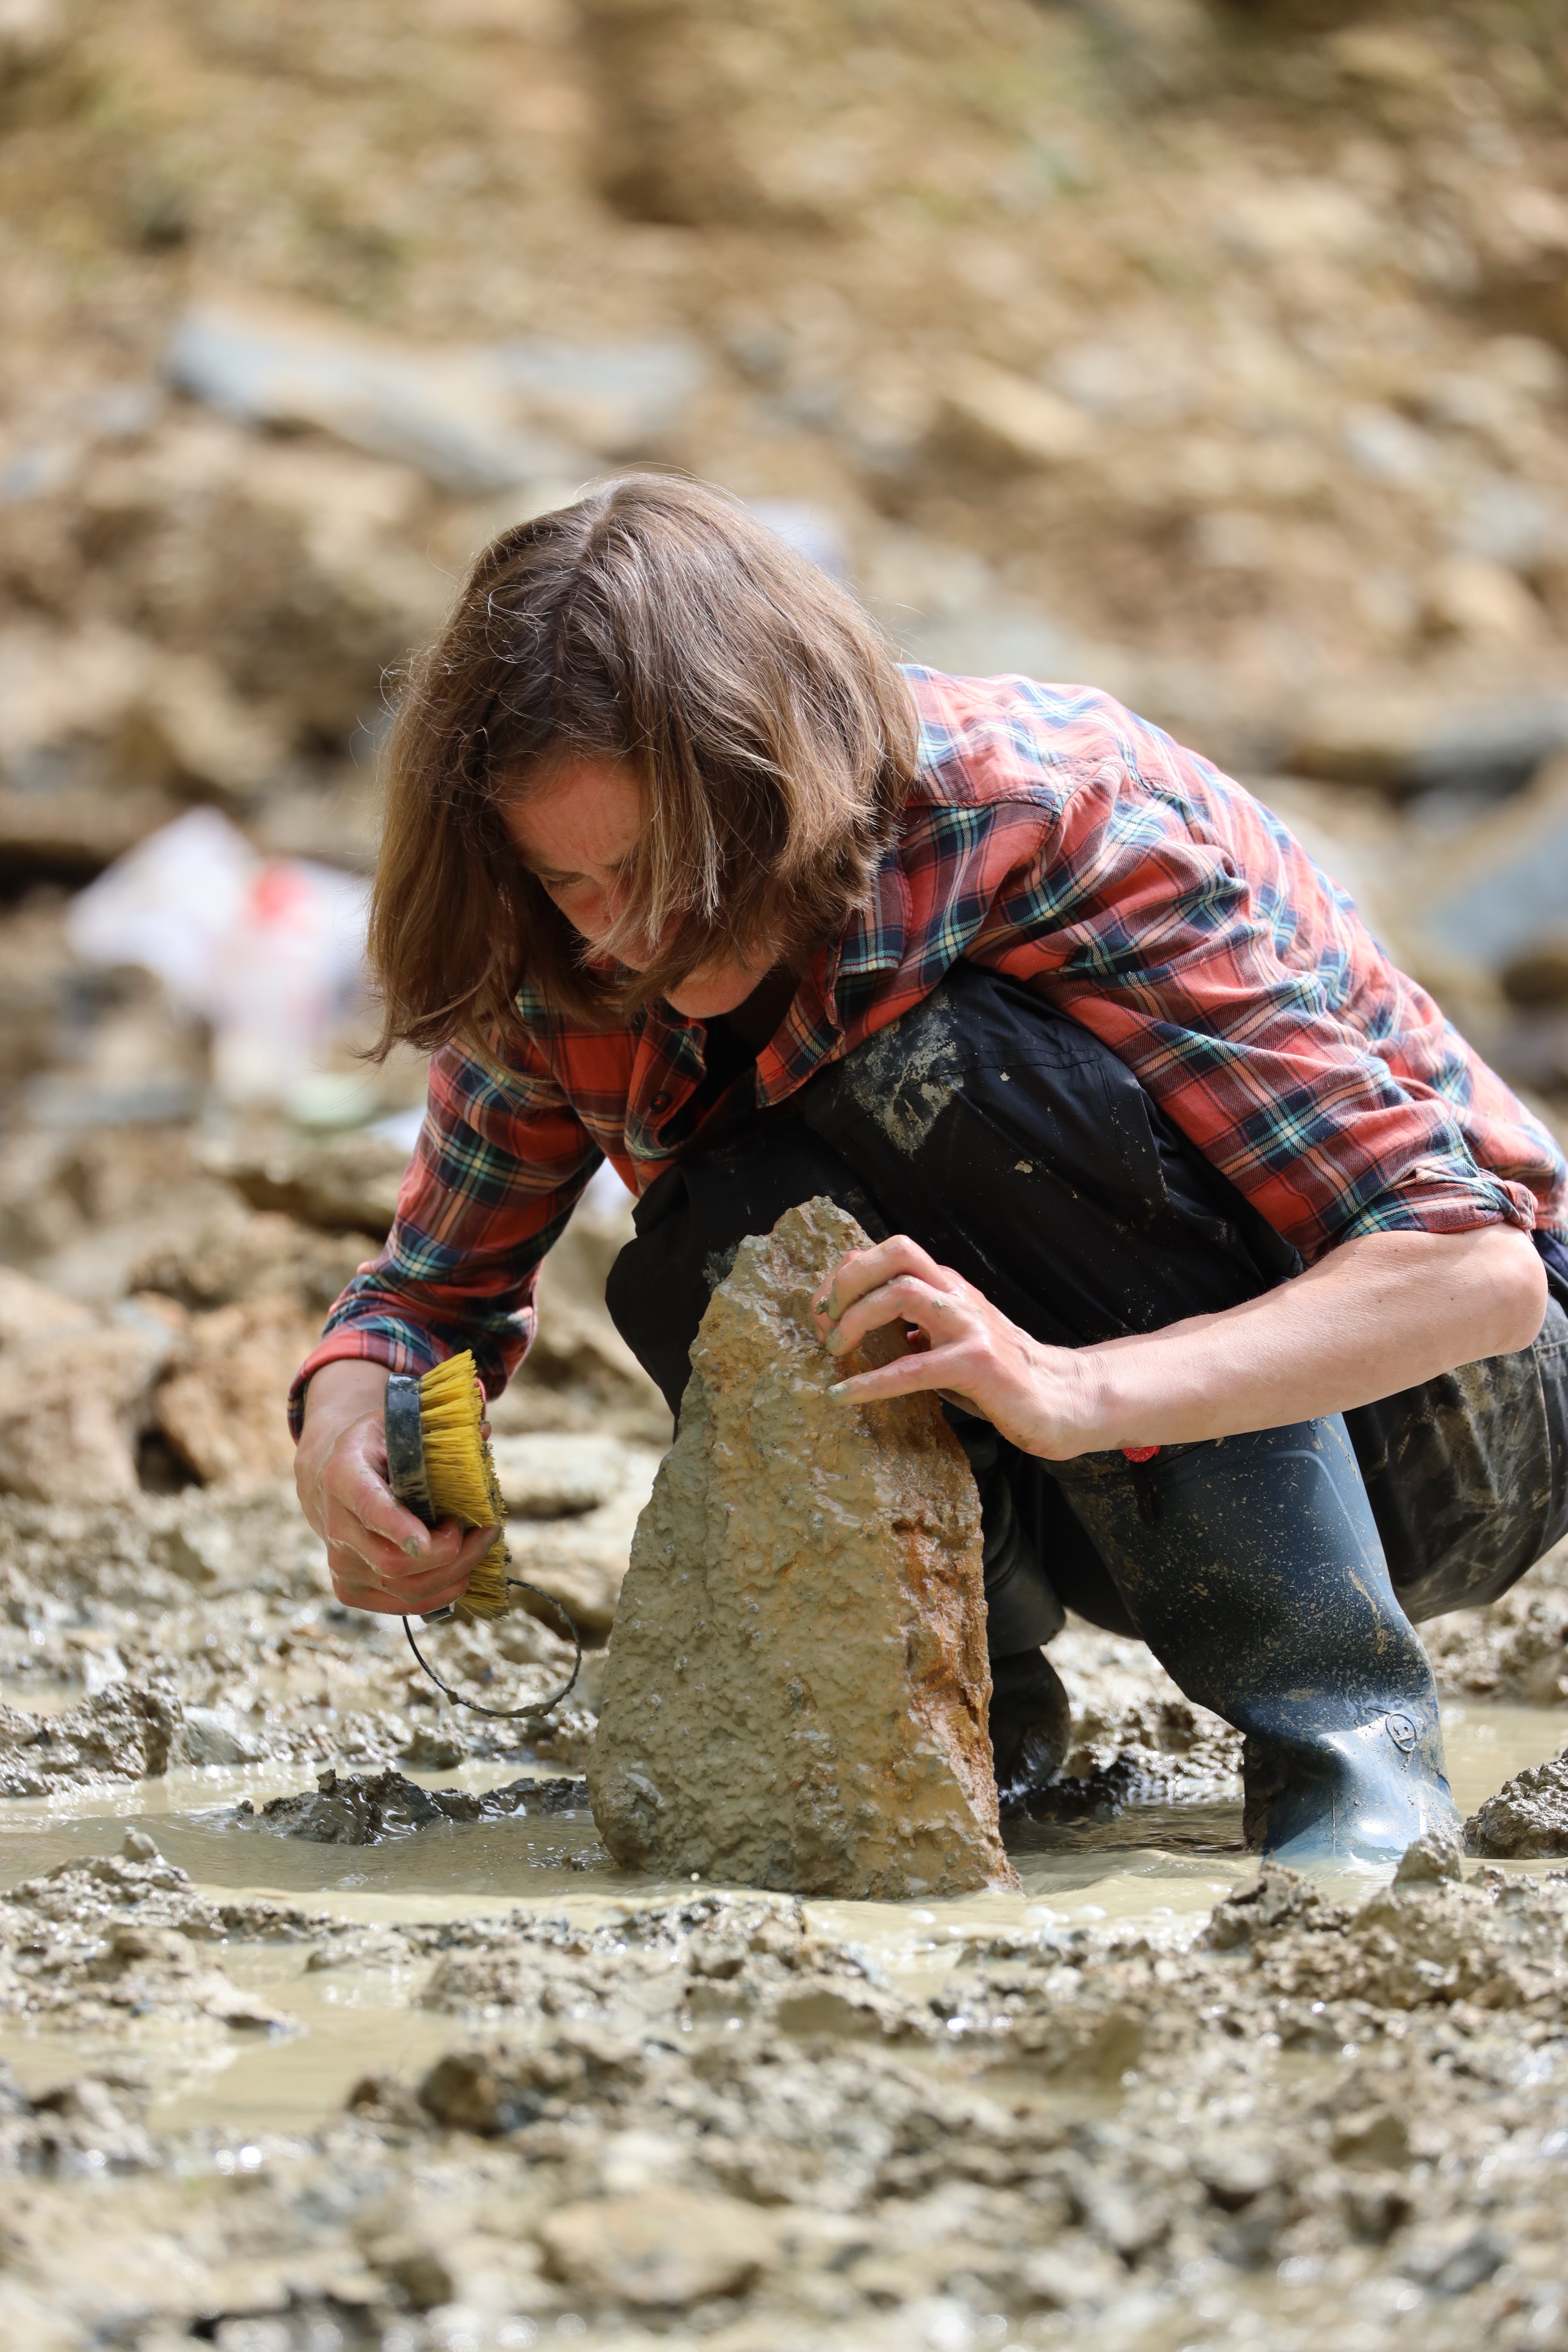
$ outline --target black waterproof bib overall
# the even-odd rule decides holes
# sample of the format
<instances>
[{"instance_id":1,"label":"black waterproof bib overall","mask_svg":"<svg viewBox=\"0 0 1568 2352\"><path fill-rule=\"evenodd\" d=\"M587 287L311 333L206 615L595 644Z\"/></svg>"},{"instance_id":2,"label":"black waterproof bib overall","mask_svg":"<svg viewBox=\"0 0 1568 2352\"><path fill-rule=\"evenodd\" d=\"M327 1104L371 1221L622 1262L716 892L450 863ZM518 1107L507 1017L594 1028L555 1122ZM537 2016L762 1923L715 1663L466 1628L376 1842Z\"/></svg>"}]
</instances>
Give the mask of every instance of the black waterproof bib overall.
<instances>
[{"instance_id":1,"label":"black waterproof bib overall","mask_svg":"<svg viewBox=\"0 0 1568 2352\"><path fill-rule=\"evenodd\" d=\"M1186 1694L1246 1732L1248 1836L1286 1859L1388 1856L1427 1826L1452 1826L1431 1673L1410 1622L1498 1598L1568 1527L1568 1265L1547 1262L1552 1300L1538 1342L1341 1416L1209 1444L1170 1445L1142 1465L1111 1452L1051 1464L1021 1454L984 1423L953 1416L975 1469L984 1517L989 1647L994 1659L1047 1642L1068 1607L1096 1624L1143 1638ZM678 1412L698 1322L743 1236L767 1232L789 1205L826 1193L878 1237L905 1232L1043 1343L1078 1347L1238 1304L1299 1271L1299 1257L1180 1133L1110 1048L1024 986L961 963L934 994L814 1079L783 1108L666 1171L637 1206L637 1235L613 1268L606 1298L616 1325Z\"/></svg>"}]
</instances>

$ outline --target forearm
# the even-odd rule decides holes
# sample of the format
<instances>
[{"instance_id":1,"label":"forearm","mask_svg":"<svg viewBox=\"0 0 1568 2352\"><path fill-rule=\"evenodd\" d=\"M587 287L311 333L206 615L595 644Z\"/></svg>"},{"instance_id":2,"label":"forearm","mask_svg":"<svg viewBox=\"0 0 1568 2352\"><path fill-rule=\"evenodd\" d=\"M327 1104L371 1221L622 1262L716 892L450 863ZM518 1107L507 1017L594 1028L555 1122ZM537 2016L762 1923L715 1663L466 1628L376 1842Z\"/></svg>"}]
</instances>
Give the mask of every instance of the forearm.
<instances>
[{"instance_id":1,"label":"forearm","mask_svg":"<svg viewBox=\"0 0 1568 2352\"><path fill-rule=\"evenodd\" d=\"M559 1237L600 1156L576 1116L560 1100L546 1070L530 1066L510 1071L502 1100L490 1069L447 1047L432 1059L426 1125L399 1193L396 1216L384 1248L344 1286L289 1394L290 1424L300 1435L304 1391L329 1362L358 1357L402 1372L422 1373L464 1348L472 1351L488 1395L498 1395L520 1363L532 1338L537 1264Z\"/></svg>"},{"instance_id":2,"label":"forearm","mask_svg":"<svg viewBox=\"0 0 1568 2352\"><path fill-rule=\"evenodd\" d=\"M1077 1349L1044 1346L1012 1323L959 1275L941 1266L906 1235L849 1254L816 1306L828 1352L842 1360L871 1330L892 1323L913 1338L910 1355L837 1382L833 1392L853 1404L928 1389L984 1417L1022 1451L1056 1461L1112 1448L1200 1442L1325 1416L1415 1386L1460 1364L1528 1347L1539 1330L1547 1301L1544 1271L1527 1234L1496 1224L1460 1234L1382 1233L1342 1244L1305 1275L1226 1312L1186 1319L1152 1333Z\"/></svg>"},{"instance_id":3,"label":"forearm","mask_svg":"<svg viewBox=\"0 0 1568 2352\"><path fill-rule=\"evenodd\" d=\"M387 1374L386 1365L362 1358L346 1358L325 1360L311 1375L304 1391L301 1420L302 1435L309 1435L326 1421L351 1421L364 1413L384 1410Z\"/></svg>"},{"instance_id":4,"label":"forearm","mask_svg":"<svg viewBox=\"0 0 1568 2352\"><path fill-rule=\"evenodd\" d=\"M1495 1224L1459 1234L1381 1233L1344 1244L1300 1277L1224 1313L1190 1318L1149 1336L1122 1339L1075 1352L1075 1368L1083 1388L1080 1449L1200 1441L1321 1417L1396 1393L1464 1363L1530 1345L1539 1328L1546 1300L1544 1274L1527 1234Z\"/></svg>"}]
</instances>

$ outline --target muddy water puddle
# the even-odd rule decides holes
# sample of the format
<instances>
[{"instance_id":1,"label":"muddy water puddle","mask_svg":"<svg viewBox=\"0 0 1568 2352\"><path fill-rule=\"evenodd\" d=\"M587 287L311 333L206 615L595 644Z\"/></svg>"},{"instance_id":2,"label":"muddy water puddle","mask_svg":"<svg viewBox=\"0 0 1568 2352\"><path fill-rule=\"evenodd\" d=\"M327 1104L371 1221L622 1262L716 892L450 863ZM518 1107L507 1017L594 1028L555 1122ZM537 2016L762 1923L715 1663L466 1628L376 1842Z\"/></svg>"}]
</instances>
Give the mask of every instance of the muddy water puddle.
<instances>
[{"instance_id":1,"label":"muddy water puddle","mask_svg":"<svg viewBox=\"0 0 1568 2352\"><path fill-rule=\"evenodd\" d=\"M1526 1768L1557 1756L1568 1742L1568 1718L1562 1709L1458 1701L1445 1705L1443 1714L1447 1759L1455 1797L1465 1815L1470 1814L1507 1780Z\"/></svg>"},{"instance_id":2,"label":"muddy water puddle","mask_svg":"<svg viewBox=\"0 0 1568 2352\"><path fill-rule=\"evenodd\" d=\"M355 2084L373 2073L416 2079L453 2042L453 2020L413 2005L436 1963L424 1960L414 1969L311 1971L309 1946L225 1949L224 1970L243 1990L258 1993L298 2028L293 2032L215 2036L151 2023L136 2037L43 2029L0 2033L0 2055L9 2062L23 2093L34 2096L52 2084L99 2070L112 2076L128 2066L156 2086L149 2117L160 2130L214 2127L241 2144L246 2136L310 2130L342 2110Z\"/></svg>"},{"instance_id":3,"label":"muddy water puddle","mask_svg":"<svg viewBox=\"0 0 1568 2352\"><path fill-rule=\"evenodd\" d=\"M628 1912L691 1895L691 1883L645 1879L609 1864L587 1812L432 1824L371 1847L323 1844L264 1830L237 1811L310 1784L298 1766L174 1770L162 1780L7 1803L0 1816L0 1886L37 1876L62 1863L118 1852L127 1826L139 1826L205 1894L277 1897L363 1926L433 1924L523 1911L600 1927ZM372 2072L414 2075L452 2041L452 2020L416 2006L435 1960L312 1970L308 1943L226 1948L222 1965L235 1982L282 2012L294 2032L204 2038L148 2020L128 2039L41 2029L0 2032L0 2050L28 2090L96 2064L139 2063L158 2087L153 2118L163 2126L220 2126L237 2146L246 2133L311 2129L341 2108L353 2084ZM973 1938L1008 1929L1144 1924L1152 1941L1184 1942L1201 1917L1256 1866L1241 1846L1239 1799L1131 1806L1108 1822L1015 1825L1007 1836L1022 1890L926 1904L807 1903L808 1927L850 1946L912 1990L938 1984ZM1561 1751L1565 1724L1555 1710L1471 1703L1445 1710L1447 1755L1457 1801L1468 1814L1515 1771ZM536 1774L514 1762L408 1775L426 1788L480 1791Z\"/></svg>"}]
</instances>

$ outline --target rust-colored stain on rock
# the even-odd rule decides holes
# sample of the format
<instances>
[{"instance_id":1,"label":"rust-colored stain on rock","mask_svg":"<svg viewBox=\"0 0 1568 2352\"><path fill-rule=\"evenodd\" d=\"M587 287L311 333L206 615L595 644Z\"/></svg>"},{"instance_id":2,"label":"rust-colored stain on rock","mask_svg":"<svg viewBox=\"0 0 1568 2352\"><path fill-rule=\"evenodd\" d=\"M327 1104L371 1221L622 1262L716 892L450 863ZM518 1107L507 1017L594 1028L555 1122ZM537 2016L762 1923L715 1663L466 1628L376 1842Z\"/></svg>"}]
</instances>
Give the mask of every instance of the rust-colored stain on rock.
<instances>
[{"instance_id":1,"label":"rust-colored stain on rock","mask_svg":"<svg viewBox=\"0 0 1568 2352\"><path fill-rule=\"evenodd\" d=\"M988 1696L979 1504L966 1458L930 1394L848 1408L825 1392L845 1371L819 1342L809 1303L834 1265L868 1238L851 1217L821 1198L786 1213L769 1236L748 1239L710 1304L695 1346L679 1434L639 1523L617 1616L589 1780L595 1818L608 1849L622 1865L840 1898L897 1900L1017 1884L1000 1842L987 1729Z\"/></svg>"}]
</instances>

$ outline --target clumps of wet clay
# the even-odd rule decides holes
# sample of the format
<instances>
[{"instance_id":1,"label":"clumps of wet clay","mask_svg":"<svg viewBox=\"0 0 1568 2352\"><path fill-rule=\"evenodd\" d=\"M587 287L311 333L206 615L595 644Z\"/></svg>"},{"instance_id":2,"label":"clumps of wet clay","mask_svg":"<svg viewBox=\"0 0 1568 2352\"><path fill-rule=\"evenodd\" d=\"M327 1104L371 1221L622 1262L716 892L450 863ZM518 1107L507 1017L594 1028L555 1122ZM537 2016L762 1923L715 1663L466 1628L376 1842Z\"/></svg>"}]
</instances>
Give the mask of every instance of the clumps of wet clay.
<instances>
[{"instance_id":1,"label":"clumps of wet clay","mask_svg":"<svg viewBox=\"0 0 1568 2352\"><path fill-rule=\"evenodd\" d=\"M163 1775L177 1752L184 1716L178 1698L167 1689L118 1684L61 1715L42 1717L0 1704L0 1796L39 1796L88 1780L132 1780Z\"/></svg>"},{"instance_id":2,"label":"clumps of wet clay","mask_svg":"<svg viewBox=\"0 0 1568 2352\"><path fill-rule=\"evenodd\" d=\"M209 2025L261 2032L292 2031L294 2021L269 2003L236 1984L216 1960L211 1948L236 1939L297 1941L330 1925L317 1916L269 1902L221 1904L196 1894L184 1872L163 1858L148 1838L132 1832L124 1855L65 1864L0 1896L0 2016L100 2033L127 2032L149 2021L158 2027Z\"/></svg>"},{"instance_id":3,"label":"clumps of wet clay","mask_svg":"<svg viewBox=\"0 0 1568 2352\"><path fill-rule=\"evenodd\" d=\"M465 2058L447 2063L422 2095L428 2113L468 2129L500 2131L502 2108L516 2107L528 2083L563 2087L561 2053L541 2054L565 2019L581 2031L565 2063L570 2074L613 2066L636 2070L635 2053L657 2047L687 2052L741 2030L781 2033L792 2041L931 2040L939 2030L929 2014L898 1996L869 1963L838 1942L809 1933L799 1903L775 1896L711 1897L639 1912L630 1923L592 1929L519 1919L500 1935L477 1932L463 1943L447 1936L437 1965L418 1998L421 2008L506 2025L512 2087L484 2093L491 2110L486 2121Z\"/></svg>"},{"instance_id":4,"label":"clumps of wet clay","mask_svg":"<svg viewBox=\"0 0 1568 2352\"><path fill-rule=\"evenodd\" d=\"M429 1790L390 1766L374 1775L326 1769L318 1776L317 1790L272 1799L257 1811L247 1799L236 1812L266 1832L323 1843L352 1845L375 1845L439 1822L468 1822L489 1819L587 1812L586 1785L581 1779L519 1780L489 1791Z\"/></svg>"},{"instance_id":5,"label":"clumps of wet clay","mask_svg":"<svg viewBox=\"0 0 1568 2352\"><path fill-rule=\"evenodd\" d=\"M837 1263L868 1236L831 1202L817 1198L741 1245L732 1273L713 1294L695 1345L679 1433L637 1528L607 1666L589 1780L595 1821L610 1853L624 1865L837 1897L897 1900L1016 1883L1001 1846L989 1748L980 1517L973 1475L933 1397L921 1395L849 1409L826 1393L846 1370L823 1349L809 1307Z\"/></svg>"},{"instance_id":6,"label":"clumps of wet clay","mask_svg":"<svg viewBox=\"0 0 1568 2352\"><path fill-rule=\"evenodd\" d=\"M706 1891L583 1919L514 1914L371 1927L203 1895L133 1832L137 1850L48 1873L0 1903L0 1948L46 1967L52 1933L74 1948L83 2022L119 2025L112 2049L47 2089L0 2076L0 2176L7 2179L0 2336L30 2346L321 2345L434 2352L460 2339L486 2352L567 2337L624 2347L704 2342L722 2352L940 2352L981 2345L1318 2345L1352 2330L1366 2352L1558 2351L1565 2199L1561 2074L1568 2041L1568 1879L1463 1875L1456 1846L1425 1840L1359 1908L1276 1866L1198 1918L1100 1927L932 1919L893 1969L823 1929L801 1899ZM235 2053L238 2019L179 2004L215 1956L243 1975L266 1940L269 1986L327 1971L340 2003L408 2001L390 2064L344 2083L314 2131L166 2129L137 2092L161 2019L114 2000L171 2000L214 2064ZM150 1965L183 1943L184 1967Z\"/></svg>"},{"instance_id":7,"label":"clumps of wet clay","mask_svg":"<svg viewBox=\"0 0 1568 2352\"><path fill-rule=\"evenodd\" d=\"M0 2177L31 2176L63 2179L90 2179L154 2168L160 2161L160 2151L143 2119L147 2100L146 2084L132 2071L82 2074L28 2097L22 2093L8 2067L0 2060Z\"/></svg>"},{"instance_id":8,"label":"clumps of wet clay","mask_svg":"<svg viewBox=\"0 0 1568 2352\"><path fill-rule=\"evenodd\" d=\"M1497 1859L1529 1859L1568 1856L1568 1752L1520 1772L1472 1815L1464 1825L1465 1848L1469 1853Z\"/></svg>"},{"instance_id":9,"label":"clumps of wet clay","mask_svg":"<svg viewBox=\"0 0 1568 2352\"><path fill-rule=\"evenodd\" d=\"M1074 1623L1055 1639L1048 1654L1068 1685L1072 1704L1072 1741L1058 1778L1047 1788L1030 1793L1019 1809L1037 1823L1103 1823L1131 1807L1160 1801L1205 1801L1240 1797L1242 1738L1233 1727L1184 1696L1139 1642Z\"/></svg>"},{"instance_id":10,"label":"clumps of wet clay","mask_svg":"<svg viewBox=\"0 0 1568 2352\"><path fill-rule=\"evenodd\" d=\"M1426 1622L1419 1630L1441 1690L1447 1696L1555 1707L1568 1700L1568 1545L1560 1544L1539 1560L1521 1581L1486 1608L1458 1611Z\"/></svg>"},{"instance_id":11,"label":"clumps of wet clay","mask_svg":"<svg viewBox=\"0 0 1568 2352\"><path fill-rule=\"evenodd\" d=\"M733 2299L703 2335L733 2350L776 2342L889 2352L981 2340L979 2314L1026 2343L1253 2341L1260 2277L1276 2342L1316 2344L1350 2303L1374 2315L1363 2332L1373 2352L1405 2337L1401 2315L1420 2306L1418 2339L1445 2352L1558 2344L1563 2167L1555 2073L1568 2008L1564 1885L1459 1878L1457 1850L1432 1842L1359 1910L1274 1867L1185 1930L984 1929L955 1939L944 1971L881 1983L850 1947L811 1935L805 1906L742 1895L652 1908L594 1928L542 1919L463 1931L428 1981L423 2005L463 2017L465 2037L409 2077L373 2076L352 2092L349 2111L384 2166L405 2166L409 2193L379 2208L398 2224L356 2233L373 2268L395 2283L429 2260L450 2300L480 2308L503 2292L543 2329L564 2309L618 2344L646 2310L689 2313ZM534 2249L526 2301L496 2264ZM1507 2294L1483 2292L1506 2263ZM344 2137L339 2164L364 2157Z\"/></svg>"},{"instance_id":12,"label":"clumps of wet clay","mask_svg":"<svg viewBox=\"0 0 1568 2352\"><path fill-rule=\"evenodd\" d=\"M35 1798L195 1768L295 1762L304 1777L327 1766L373 1770L392 1761L440 1770L468 1759L535 1758L568 1769L581 1764L593 1731L593 1714L578 1701L594 1682L590 1659L572 1700L526 1730L448 1708L408 1654L398 1621L340 1608L332 1599L323 1549L285 1489L220 1497L195 1488L143 1496L132 1510L38 1507L0 1494L0 1675L10 1705L0 1704L0 1797ZM434 1656L453 1681L514 1704L557 1689L572 1668L572 1645L517 1611L493 1629L447 1625L435 1640Z\"/></svg>"},{"instance_id":13,"label":"clumps of wet clay","mask_svg":"<svg viewBox=\"0 0 1568 2352\"><path fill-rule=\"evenodd\" d=\"M1568 2015L1568 1969L1564 1966L1564 1937L1568 1924L1568 1884L1560 1873L1542 1885L1487 1871L1462 1882L1457 1849L1424 1839L1401 1865L1393 1883L1355 1909L1334 1903L1321 1889L1278 1866L1263 1865L1258 1882L1218 1905L1203 1941L1210 1951L1246 1953L1260 1984L1295 2002L1362 2002L1388 2012L1468 2003L1487 2011L1528 2011L1563 2021Z\"/></svg>"}]
</instances>

